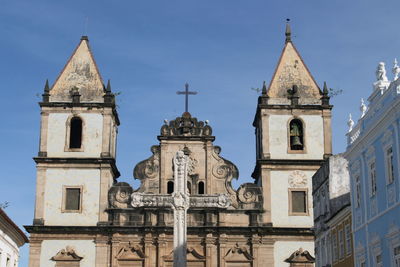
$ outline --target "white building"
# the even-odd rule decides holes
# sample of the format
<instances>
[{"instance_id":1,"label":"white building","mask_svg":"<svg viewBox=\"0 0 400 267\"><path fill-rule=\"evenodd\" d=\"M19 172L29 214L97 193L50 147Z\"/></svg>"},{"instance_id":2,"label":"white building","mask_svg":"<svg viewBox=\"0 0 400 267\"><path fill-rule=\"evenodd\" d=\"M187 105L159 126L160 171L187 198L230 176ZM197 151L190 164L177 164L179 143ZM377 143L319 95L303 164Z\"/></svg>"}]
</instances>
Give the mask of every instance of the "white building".
<instances>
[{"instance_id":1,"label":"white building","mask_svg":"<svg viewBox=\"0 0 400 267\"><path fill-rule=\"evenodd\" d=\"M0 207L0 267L17 267L19 260L19 248L26 243L29 242L27 237L11 219L7 215Z\"/></svg>"},{"instance_id":2,"label":"white building","mask_svg":"<svg viewBox=\"0 0 400 267\"><path fill-rule=\"evenodd\" d=\"M348 146L345 155L349 162L350 176L355 258L356 266L400 266L400 178L399 174L400 166L399 162L400 104L400 82L398 78L400 69L396 61L393 69L394 77L393 81L389 81L386 75L385 64L380 62L376 71L376 81L373 86L373 91L368 99L369 104L368 109L362 100L361 105L361 116L356 125L351 118L349 119Z\"/></svg>"}]
</instances>

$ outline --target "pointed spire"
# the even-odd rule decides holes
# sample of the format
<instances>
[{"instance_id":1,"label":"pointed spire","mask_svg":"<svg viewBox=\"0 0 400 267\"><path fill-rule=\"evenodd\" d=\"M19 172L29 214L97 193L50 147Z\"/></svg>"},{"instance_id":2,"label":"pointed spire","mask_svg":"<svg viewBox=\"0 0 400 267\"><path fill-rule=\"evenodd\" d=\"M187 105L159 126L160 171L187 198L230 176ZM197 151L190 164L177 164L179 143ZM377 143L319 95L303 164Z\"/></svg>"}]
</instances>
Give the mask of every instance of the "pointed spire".
<instances>
[{"instance_id":1,"label":"pointed spire","mask_svg":"<svg viewBox=\"0 0 400 267\"><path fill-rule=\"evenodd\" d=\"M70 90L76 87L79 89L79 94L81 95L80 102L84 103L87 102L103 102L103 97L105 92L104 88L104 84L90 48L87 36L82 36L79 43L56 80L51 89L50 102L69 102L71 99Z\"/></svg>"},{"instance_id":2,"label":"pointed spire","mask_svg":"<svg viewBox=\"0 0 400 267\"><path fill-rule=\"evenodd\" d=\"M322 93L321 104L324 106L329 106L329 101L330 99L329 94L329 90L325 81L324 80L324 84Z\"/></svg>"},{"instance_id":3,"label":"pointed spire","mask_svg":"<svg viewBox=\"0 0 400 267\"><path fill-rule=\"evenodd\" d=\"M286 28L285 33L286 39L285 41L286 43L291 42L291 34L290 19L288 19L290 18L286 19Z\"/></svg>"},{"instance_id":4,"label":"pointed spire","mask_svg":"<svg viewBox=\"0 0 400 267\"><path fill-rule=\"evenodd\" d=\"M323 93L324 95L328 95L329 92L327 86L326 82L324 80Z\"/></svg>"},{"instance_id":5,"label":"pointed spire","mask_svg":"<svg viewBox=\"0 0 400 267\"><path fill-rule=\"evenodd\" d=\"M111 93L111 90L110 79L108 79L106 90L106 93Z\"/></svg>"},{"instance_id":6,"label":"pointed spire","mask_svg":"<svg viewBox=\"0 0 400 267\"><path fill-rule=\"evenodd\" d=\"M262 96L266 96L267 94L266 82L264 81L263 80L262 94Z\"/></svg>"},{"instance_id":7,"label":"pointed spire","mask_svg":"<svg viewBox=\"0 0 400 267\"><path fill-rule=\"evenodd\" d=\"M108 79L107 86L105 88L104 102L107 103L115 104L113 103L115 103L115 96L111 91L111 86L110 79Z\"/></svg>"},{"instance_id":8,"label":"pointed spire","mask_svg":"<svg viewBox=\"0 0 400 267\"><path fill-rule=\"evenodd\" d=\"M49 86L48 79L46 79L45 87L44 88L44 92L49 92L50 90Z\"/></svg>"},{"instance_id":9,"label":"pointed spire","mask_svg":"<svg viewBox=\"0 0 400 267\"><path fill-rule=\"evenodd\" d=\"M50 93L49 95L50 90L49 83L48 84L48 79L46 79L46 81L44 89L44 93L42 95L42 102L49 102L49 101Z\"/></svg>"}]
</instances>

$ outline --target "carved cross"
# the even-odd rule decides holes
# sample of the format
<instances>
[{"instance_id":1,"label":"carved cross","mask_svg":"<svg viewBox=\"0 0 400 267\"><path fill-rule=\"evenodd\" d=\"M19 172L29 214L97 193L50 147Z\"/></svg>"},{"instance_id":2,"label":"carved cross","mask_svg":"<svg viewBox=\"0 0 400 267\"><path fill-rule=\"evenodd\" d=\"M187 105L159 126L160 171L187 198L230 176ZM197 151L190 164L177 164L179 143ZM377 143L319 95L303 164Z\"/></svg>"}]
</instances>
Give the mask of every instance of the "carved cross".
<instances>
[{"instance_id":1,"label":"carved cross","mask_svg":"<svg viewBox=\"0 0 400 267\"><path fill-rule=\"evenodd\" d=\"M132 207L171 207L174 212L174 267L186 267L187 223L187 210L191 207L200 207L204 208L208 207L227 208L231 205L231 199L225 194L190 197L190 196L186 188L188 172L189 157L182 151L178 151L173 159L174 165L174 186L176 189L172 195L159 195L139 193L132 193Z\"/></svg>"},{"instance_id":2,"label":"carved cross","mask_svg":"<svg viewBox=\"0 0 400 267\"><path fill-rule=\"evenodd\" d=\"M188 112L188 96L191 95L195 95L198 93L195 91L189 91L189 85L187 82L185 85L185 91L177 91L178 96L179 95L183 95L181 94L185 95L185 112Z\"/></svg>"}]
</instances>

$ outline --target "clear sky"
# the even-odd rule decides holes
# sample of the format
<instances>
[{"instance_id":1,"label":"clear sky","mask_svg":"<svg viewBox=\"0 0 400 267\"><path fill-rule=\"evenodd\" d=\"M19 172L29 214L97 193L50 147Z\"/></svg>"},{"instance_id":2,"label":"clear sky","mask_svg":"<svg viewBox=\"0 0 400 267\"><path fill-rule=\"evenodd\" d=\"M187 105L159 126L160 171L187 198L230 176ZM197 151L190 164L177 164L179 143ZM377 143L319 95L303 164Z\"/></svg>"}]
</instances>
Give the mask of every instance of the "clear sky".
<instances>
[{"instance_id":1,"label":"clear sky","mask_svg":"<svg viewBox=\"0 0 400 267\"><path fill-rule=\"evenodd\" d=\"M249 181L255 162L255 142L252 124L258 95L251 87L261 87L263 80L269 82L284 44L285 18L292 18L293 41L320 87L326 80L329 87L343 90L342 94L333 98L333 145L335 153L344 152L347 116L350 112L358 120L360 97L367 98L371 92L378 61L386 61L389 79L394 58L400 55L399 20L400 1L340 0L335 1L313 0L284 0L278 1L256 0L203 0L135 1L129 0L107 1L38 1L0 0L0 70L2 99L0 109L3 119L0 128L0 159L1 173L0 202L9 201L11 205L5 210L19 226L32 224L35 192L35 164L31 158L37 154L40 115L38 103L47 77L52 84L79 41L81 35L88 35L93 52L104 80L111 79L113 90L121 93L117 98L121 123L119 130L117 164L121 172L121 181L133 182L132 171L136 163L150 156L150 146L157 143L156 137L164 119L172 119L181 114L184 108L183 96L176 96L176 90L182 90L186 81L200 94L190 99L190 113L202 120L208 119L216 137L215 144L222 147L222 155L236 164L241 172L238 184ZM26 245L22 251L20 266L27 266L28 250Z\"/></svg>"}]
</instances>

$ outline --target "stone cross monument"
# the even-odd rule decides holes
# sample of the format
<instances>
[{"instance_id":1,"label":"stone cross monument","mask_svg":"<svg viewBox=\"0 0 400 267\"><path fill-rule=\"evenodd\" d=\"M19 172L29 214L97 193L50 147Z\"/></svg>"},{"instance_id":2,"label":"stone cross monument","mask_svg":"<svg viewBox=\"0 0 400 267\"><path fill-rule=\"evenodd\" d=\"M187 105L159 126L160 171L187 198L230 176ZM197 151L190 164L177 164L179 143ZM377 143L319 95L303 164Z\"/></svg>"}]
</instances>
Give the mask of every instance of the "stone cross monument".
<instances>
[{"instance_id":1,"label":"stone cross monument","mask_svg":"<svg viewBox=\"0 0 400 267\"><path fill-rule=\"evenodd\" d=\"M132 193L132 207L172 207L174 214L174 267L186 267L187 241L187 210L191 207L208 207L227 208L232 204L230 199L226 194L210 195L191 197L186 189L188 170L189 157L182 151L178 151L173 159L174 167L174 183L175 191L170 195L159 195L139 193Z\"/></svg>"}]
</instances>

